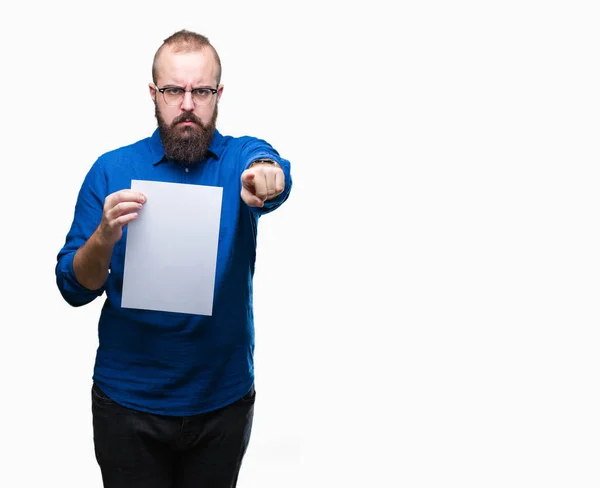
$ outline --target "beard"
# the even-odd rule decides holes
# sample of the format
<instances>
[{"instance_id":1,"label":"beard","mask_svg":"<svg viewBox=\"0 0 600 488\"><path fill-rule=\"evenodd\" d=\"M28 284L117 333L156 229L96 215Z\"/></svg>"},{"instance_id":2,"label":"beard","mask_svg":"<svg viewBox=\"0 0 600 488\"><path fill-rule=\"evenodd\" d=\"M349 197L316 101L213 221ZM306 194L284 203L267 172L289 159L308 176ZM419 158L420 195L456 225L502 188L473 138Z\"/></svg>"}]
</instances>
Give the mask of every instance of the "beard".
<instances>
[{"instance_id":1,"label":"beard","mask_svg":"<svg viewBox=\"0 0 600 488\"><path fill-rule=\"evenodd\" d=\"M187 112L180 115L173 120L171 124L167 124L161 114L157 104L155 102L155 115L157 120L160 135L165 151L165 155L167 158L188 166L196 163L200 161L204 158L212 140L216 126L218 111L217 104L215 107L214 112L210 120L206 125L192 112ZM178 127L177 124L186 121L193 121L197 126L190 126Z\"/></svg>"}]
</instances>

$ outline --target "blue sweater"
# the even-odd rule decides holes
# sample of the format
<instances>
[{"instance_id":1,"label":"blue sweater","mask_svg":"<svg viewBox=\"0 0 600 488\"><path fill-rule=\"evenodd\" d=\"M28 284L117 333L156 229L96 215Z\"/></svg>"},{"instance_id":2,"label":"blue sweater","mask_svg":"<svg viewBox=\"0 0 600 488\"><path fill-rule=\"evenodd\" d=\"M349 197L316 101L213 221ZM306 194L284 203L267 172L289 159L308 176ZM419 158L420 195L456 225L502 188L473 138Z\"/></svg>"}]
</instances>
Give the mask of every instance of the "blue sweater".
<instances>
[{"instance_id":1,"label":"blue sweater","mask_svg":"<svg viewBox=\"0 0 600 488\"><path fill-rule=\"evenodd\" d=\"M254 332L252 289L256 251L257 226L260 215L273 211L288 198L292 185L289 161L283 159L273 147L263 140L248 136L236 138L222 135L216 130L206 159L197 165L186 168L166 159L158 130L150 137L107 153L98 158L85 177L76 202L73 221L64 245L57 255L56 275L57 285L64 299L72 306L82 306L106 293L98 324L99 343L94 367L93 380L113 400L126 407L162 415L188 416L216 409L233 402L248 392L254 381L253 355L254 349ZM100 290L91 291L79 284L73 273L73 256L99 226L105 197L118 190L130 188L133 179L215 186L223 188L213 307L212 316L122 308L121 303L127 226L113 251L108 279ZM285 174L285 191L261 208L248 207L241 199L241 174L256 158L267 157L279 162Z\"/></svg>"}]
</instances>

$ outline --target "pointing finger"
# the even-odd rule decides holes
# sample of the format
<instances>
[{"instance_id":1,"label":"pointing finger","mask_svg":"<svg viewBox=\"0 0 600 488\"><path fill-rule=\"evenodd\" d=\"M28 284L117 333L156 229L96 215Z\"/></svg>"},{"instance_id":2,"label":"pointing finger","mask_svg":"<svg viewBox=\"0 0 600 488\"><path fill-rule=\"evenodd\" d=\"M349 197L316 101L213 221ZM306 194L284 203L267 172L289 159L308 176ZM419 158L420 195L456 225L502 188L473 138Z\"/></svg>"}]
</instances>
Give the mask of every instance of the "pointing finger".
<instances>
[{"instance_id":1,"label":"pointing finger","mask_svg":"<svg viewBox=\"0 0 600 488\"><path fill-rule=\"evenodd\" d=\"M256 175L252 172L250 171L246 171L242 173L242 182L243 184L250 183L254 180L255 176Z\"/></svg>"}]
</instances>

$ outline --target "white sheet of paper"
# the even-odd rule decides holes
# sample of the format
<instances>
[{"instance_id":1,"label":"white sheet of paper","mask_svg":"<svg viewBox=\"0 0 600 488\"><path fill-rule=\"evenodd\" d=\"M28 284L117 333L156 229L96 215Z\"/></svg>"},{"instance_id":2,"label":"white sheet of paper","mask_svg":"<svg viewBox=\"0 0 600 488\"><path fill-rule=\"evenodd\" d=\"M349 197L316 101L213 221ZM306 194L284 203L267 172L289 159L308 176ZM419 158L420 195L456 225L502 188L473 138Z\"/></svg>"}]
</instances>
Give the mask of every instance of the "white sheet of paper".
<instances>
[{"instance_id":1,"label":"white sheet of paper","mask_svg":"<svg viewBox=\"0 0 600 488\"><path fill-rule=\"evenodd\" d=\"M125 254L124 275L121 307L130 308L207 315L212 315L222 195L223 188L219 187L140 180L132 180L131 188L146 195L147 199L137 219L128 224Z\"/></svg>"}]
</instances>

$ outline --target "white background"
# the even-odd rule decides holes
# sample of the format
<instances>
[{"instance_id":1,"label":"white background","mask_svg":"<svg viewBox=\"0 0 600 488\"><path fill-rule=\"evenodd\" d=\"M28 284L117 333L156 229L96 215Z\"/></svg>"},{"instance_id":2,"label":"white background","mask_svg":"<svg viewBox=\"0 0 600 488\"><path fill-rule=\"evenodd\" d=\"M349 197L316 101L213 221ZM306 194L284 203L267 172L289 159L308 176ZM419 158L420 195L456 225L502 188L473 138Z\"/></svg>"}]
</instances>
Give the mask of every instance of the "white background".
<instances>
[{"instance_id":1,"label":"white background","mask_svg":"<svg viewBox=\"0 0 600 488\"><path fill-rule=\"evenodd\" d=\"M255 289L257 402L253 434L238 487L346 487L467 488L600 487L600 373L598 296L600 291L598 166L600 122L599 16L593 1L499 1L297 2L48 2L10 3L1 14L2 177L1 182L3 277L0 323L1 487L102 487L93 451L89 392L97 338L96 323L102 300L75 310L62 301L54 282L54 264L70 225L76 196L85 173L101 153L148 136L156 125L147 89L154 50L174 31L184 27L206 34L221 53L225 89L220 106L219 128L224 134L262 136L292 162L294 192L281 209L261 220Z\"/></svg>"}]
</instances>

